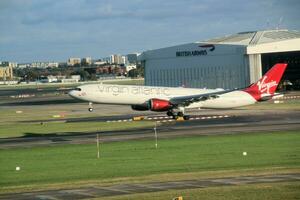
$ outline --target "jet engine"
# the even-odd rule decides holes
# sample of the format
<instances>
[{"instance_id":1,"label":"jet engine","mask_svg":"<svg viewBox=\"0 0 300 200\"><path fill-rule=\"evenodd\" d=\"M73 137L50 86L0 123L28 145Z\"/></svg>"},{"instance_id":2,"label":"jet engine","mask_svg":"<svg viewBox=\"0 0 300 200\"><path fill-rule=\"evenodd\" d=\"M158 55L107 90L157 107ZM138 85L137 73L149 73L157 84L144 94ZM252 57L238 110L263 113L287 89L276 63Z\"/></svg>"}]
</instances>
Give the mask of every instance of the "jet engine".
<instances>
[{"instance_id":1,"label":"jet engine","mask_svg":"<svg viewBox=\"0 0 300 200\"><path fill-rule=\"evenodd\" d=\"M150 110L153 111L167 111L173 108L173 106L169 101L160 99L157 99L153 98L155 99L150 99L150 100L143 104L131 105L131 107L133 110L142 111Z\"/></svg>"},{"instance_id":2,"label":"jet engine","mask_svg":"<svg viewBox=\"0 0 300 200\"><path fill-rule=\"evenodd\" d=\"M142 111L146 111L150 109L149 106L149 104L141 104L139 105L131 105L131 107L133 110Z\"/></svg>"},{"instance_id":3,"label":"jet engine","mask_svg":"<svg viewBox=\"0 0 300 200\"><path fill-rule=\"evenodd\" d=\"M160 99L151 99L149 102L149 106L151 111L167 111L173 108L173 106L169 101Z\"/></svg>"}]
</instances>

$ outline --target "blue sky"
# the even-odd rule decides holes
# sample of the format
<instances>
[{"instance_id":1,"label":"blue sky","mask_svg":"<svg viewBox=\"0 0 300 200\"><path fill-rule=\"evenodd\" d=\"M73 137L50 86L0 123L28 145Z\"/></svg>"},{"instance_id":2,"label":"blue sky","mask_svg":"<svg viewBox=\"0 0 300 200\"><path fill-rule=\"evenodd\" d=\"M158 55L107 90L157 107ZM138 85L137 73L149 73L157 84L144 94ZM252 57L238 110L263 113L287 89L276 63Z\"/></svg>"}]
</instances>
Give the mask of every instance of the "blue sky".
<instances>
[{"instance_id":1,"label":"blue sky","mask_svg":"<svg viewBox=\"0 0 300 200\"><path fill-rule=\"evenodd\" d=\"M279 27L292 30L300 30L300 1L295 0L173 0L65 0L0 0L0 60L4 60L20 62L45 61L65 61L70 57L83 57L92 56L93 59L105 57L111 54L124 54L142 51L208 39L244 31L256 30L275 29L281 20Z\"/></svg>"}]
</instances>

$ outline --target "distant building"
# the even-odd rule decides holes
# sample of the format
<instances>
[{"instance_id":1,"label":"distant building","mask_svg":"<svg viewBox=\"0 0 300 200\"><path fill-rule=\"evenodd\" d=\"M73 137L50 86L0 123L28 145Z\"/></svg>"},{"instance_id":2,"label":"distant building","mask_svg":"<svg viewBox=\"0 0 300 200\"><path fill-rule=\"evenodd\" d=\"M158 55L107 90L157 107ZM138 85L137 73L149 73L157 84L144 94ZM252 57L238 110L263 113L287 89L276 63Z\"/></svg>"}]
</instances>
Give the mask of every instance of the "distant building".
<instances>
[{"instance_id":1,"label":"distant building","mask_svg":"<svg viewBox=\"0 0 300 200\"><path fill-rule=\"evenodd\" d=\"M74 83L79 82L81 78L80 75L73 75L69 78L66 78L66 76L56 76L50 75L46 77L40 79L40 82L45 83L55 83L59 82L64 83Z\"/></svg>"},{"instance_id":2,"label":"distant building","mask_svg":"<svg viewBox=\"0 0 300 200\"><path fill-rule=\"evenodd\" d=\"M34 62L30 64L30 67L39 68L43 68L54 67L58 67L59 65L59 63L57 62Z\"/></svg>"},{"instance_id":3,"label":"distant building","mask_svg":"<svg viewBox=\"0 0 300 200\"><path fill-rule=\"evenodd\" d=\"M112 63L111 57L112 59L111 55L110 57L107 57L100 59L104 62L110 64Z\"/></svg>"},{"instance_id":4,"label":"distant building","mask_svg":"<svg viewBox=\"0 0 300 200\"><path fill-rule=\"evenodd\" d=\"M70 66L73 66L77 64L81 64L81 58L70 58L69 57L68 62L67 64Z\"/></svg>"},{"instance_id":5,"label":"distant building","mask_svg":"<svg viewBox=\"0 0 300 200\"><path fill-rule=\"evenodd\" d=\"M18 64L17 67L22 69L23 68L30 67L30 64L26 63L21 63L23 64Z\"/></svg>"},{"instance_id":6,"label":"distant building","mask_svg":"<svg viewBox=\"0 0 300 200\"><path fill-rule=\"evenodd\" d=\"M91 65L92 63L92 58L90 57L85 57L87 58L83 58L81 62L83 65Z\"/></svg>"},{"instance_id":7,"label":"distant building","mask_svg":"<svg viewBox=\"0 0 300 200\"><path fill-rule=\"evenodd\" d=\"M9 67L15 68L19 65L18 64L17 62L9 62Z\"/></svg>"},{"instance_id":8,"label":"distant building","mask_svg":"<svg viewBox=\"0 0 300 200\"><path fill-rule=\"evenodd\" d=\"M124 66L127 62L128 64L127 57L125 56L121 56L121 62L118 64L123 64Z\"/></svg>"},{"instance_id":9,"label":"distant building","mask_svg":"<svg viewBox=\"0 0 300 200\"><path fill-rule=\"evenodd\" d=\"M133 69L136 69L136 65L132 64L128 65L126 65L126 71L128 72Z\"/></svg>"},{"instance_id":10,"label":"distant building","mask_svg":"<svg viewBox=\"0 0 300 200\"><path fill-rule=\"evenodd\" d=\"M13 68L10 66L0 66L0 79L3 80L9 80L13 79Z\"/></svg>"},{"instance_id":11,"label":"distant building","mask_svg":"<svg viewBox=\"0 0 300 200\"><path fill-rule=\"evenodd\" d=\"M59 66L59 63L57 62L49 62L48 65L48 67L54 67L52 68L57 67Z\"/></svg>"},{"instance_id":12,"label":"distant building","mask_svg":"<svg viewBox=\"0 0 300 200\"><path fill-rule=\"evenodd\" d=\"M49 83L58 82L58 80L56 76L55 76L50 75L46 77L41 77L39 81L42 83Z\"/></svg>"},{"instance_id":13,"label":"distant building","mask_svg":"<svg viewBox=\"0 0 300 200\"><path fill-rule=\"evenodd\" d=\"M110 58L110 62L111 60L110 64L125 64L126 60L126 57L121 55L115 54L116 55L111 55Z\"/></svg>"},{"instance_id":14,"label":"distant building","mask_svg":"<svg viewBox=\"0 0 300 200\"><path fill-rule=\"evenodd\" d=\"M102 61L96 61L92 64L97 65L103 65L107 63L108 62Z\"/></svg>"},{"instance_id":15,"label":"distant building","mask_svg":"<svg viewBox=\"0 0 300 200\"><path fill-rule=\"evenodd\" d=\"M62 84L63 83L76 83L80 81L81 77L80 75L73 75L69 78L67 78L61 79Z\"/></svg>"},{"instance_id":16,"label":"distant building","mask_svg":"<svg viewBox=\"0 0 300 200\"><path fill-rule=\"evenodd\" d=\"M10 67L14 68L18 66L18 63L14 62L3 61L1 62L0 60L0 66L6 67Z\"/></svg>"}]
</instances>

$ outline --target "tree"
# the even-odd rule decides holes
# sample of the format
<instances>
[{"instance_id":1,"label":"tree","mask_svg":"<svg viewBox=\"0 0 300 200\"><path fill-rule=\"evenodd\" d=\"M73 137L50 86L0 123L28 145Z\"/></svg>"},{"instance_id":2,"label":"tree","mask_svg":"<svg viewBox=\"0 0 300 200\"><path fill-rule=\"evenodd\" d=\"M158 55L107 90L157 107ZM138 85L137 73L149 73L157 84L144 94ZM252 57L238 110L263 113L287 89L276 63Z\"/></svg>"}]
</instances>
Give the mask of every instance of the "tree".
<instances>
[{"instance_id":1,"label":"tree","mask_svg":"<svg viewBox=\"0 0 300 200\"><path fill-rule=\"evenodd\" d=\"M136 69L132 69L128 72L128 76L132 78L134 78L138 76L138 70Z\"/></svg>"},{"instance_id":2,"label":"tree","mask_svg":"<svg viewBox=\"0 0 300 200\"><path fill-rule=\"evenodd\" d=\"M86 71L82 69L79 70L75 72L72 72L71 75L80 75L82 80L85 81L90 79L90 74Z\"/></svg>"}]
</instances>

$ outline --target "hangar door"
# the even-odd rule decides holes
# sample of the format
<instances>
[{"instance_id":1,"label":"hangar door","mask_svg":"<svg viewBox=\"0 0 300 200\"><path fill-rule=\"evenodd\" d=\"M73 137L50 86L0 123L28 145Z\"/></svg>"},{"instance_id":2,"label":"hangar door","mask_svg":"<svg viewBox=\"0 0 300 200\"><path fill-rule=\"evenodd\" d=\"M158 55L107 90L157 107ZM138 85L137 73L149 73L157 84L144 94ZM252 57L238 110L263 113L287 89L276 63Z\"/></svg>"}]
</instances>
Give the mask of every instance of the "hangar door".
<instances>
[{"instance_id":1,"label":"hangar door","mask_svg":"<svg viewBox=\"0 0 300 200\"><path fill-rule=\"evenodd\" d=\"M290 82L292 83L291 88L294 89L300 90L300 51L295 51L293 52L289 52L271 53L263 54L261 55L262 65L262 74L266 73L273 65L280 62L287 63L288 63L288 66L283 76L282 80L285 80L285 82Z\"/></svg>"}]
</instances>

